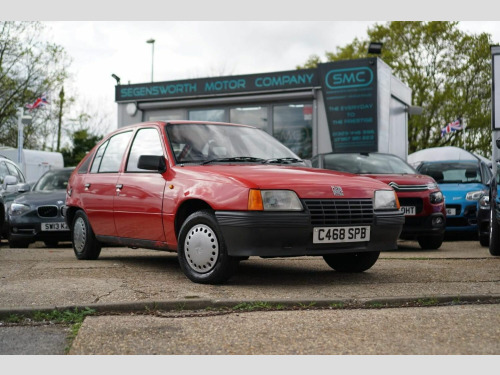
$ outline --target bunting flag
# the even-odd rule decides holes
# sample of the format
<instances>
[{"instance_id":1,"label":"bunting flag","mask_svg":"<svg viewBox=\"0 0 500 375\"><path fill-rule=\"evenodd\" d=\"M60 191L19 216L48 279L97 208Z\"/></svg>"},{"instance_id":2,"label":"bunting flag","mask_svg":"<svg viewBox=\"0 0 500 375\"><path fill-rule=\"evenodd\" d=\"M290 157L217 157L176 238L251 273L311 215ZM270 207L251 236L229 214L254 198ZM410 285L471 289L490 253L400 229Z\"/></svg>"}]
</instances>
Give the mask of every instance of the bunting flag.
<instances>
[{"instance_id":1,"label":"bunting flag","mask_svg":"<svg viewBox=\"0 0 500 375\"><path fill-rule=\"evenodd\" d=\"M50 104L47 99L45 93L43 93L41 97L37 98L33 104L27 104L26 107L27 108L31 111L34 109L41 107L47 104Z\"/></svg>"},{"instance_id":2,"label":"bunting flag","mask_svg":"<svg viewBox=\"0 0 500 375\"><path fill-rule=\"evenodd\" d=\"M448 124L443 128L441 130L441 137L442 137L447 134L455 131L462 130L463 128L460 118Z\"/></svg>"}]
</instances>

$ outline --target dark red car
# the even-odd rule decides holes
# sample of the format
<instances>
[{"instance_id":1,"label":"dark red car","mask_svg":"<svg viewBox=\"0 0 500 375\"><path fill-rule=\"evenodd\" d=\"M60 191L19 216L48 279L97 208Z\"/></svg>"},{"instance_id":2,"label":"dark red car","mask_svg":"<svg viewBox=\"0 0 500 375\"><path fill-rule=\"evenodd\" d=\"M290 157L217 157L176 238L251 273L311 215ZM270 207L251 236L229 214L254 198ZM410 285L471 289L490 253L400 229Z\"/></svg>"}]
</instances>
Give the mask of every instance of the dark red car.
<instances>
[{"instance_id":1,"label":"dark red car","mask_svg":"<svg viewBox=\"0 0 500 375\"><path fill-rule=\"evenodd\" d=\"M219 123L178 121L146 123L120 128L103 139L80 163L70 177L67 192L65 218L71 230L74 251L78 259L97 259L104 244L154 249L178 252L180 266L188 278L198 283L222 283L235 272L239 261L250 256L281 257L310 255L321 256L334 270L348 272L361 272L371 267L378 258L380 251L396 248L404 218L399 208L394 190L384 183L363 177L309 168L291 151L265 132L250 126Z\"/></svg>"},{"instance_id":2,"label":"dark red car","mask_svg":"<svg viewBox=\"0 0 500 375\"><path fill-rule=\"evenodd\" d=\"M401 238L416 238L423 249L438 249L443 241L445 227L446 213L443 195L436 182L432 177L420 174L404 161L394 154L374 153L333 153L316 155L312 160L313 167L348 172L372 178L384 182L395 189L401 206L401 210L405 215L405 223L401 234Z\"/></svg>"}]
</instances>

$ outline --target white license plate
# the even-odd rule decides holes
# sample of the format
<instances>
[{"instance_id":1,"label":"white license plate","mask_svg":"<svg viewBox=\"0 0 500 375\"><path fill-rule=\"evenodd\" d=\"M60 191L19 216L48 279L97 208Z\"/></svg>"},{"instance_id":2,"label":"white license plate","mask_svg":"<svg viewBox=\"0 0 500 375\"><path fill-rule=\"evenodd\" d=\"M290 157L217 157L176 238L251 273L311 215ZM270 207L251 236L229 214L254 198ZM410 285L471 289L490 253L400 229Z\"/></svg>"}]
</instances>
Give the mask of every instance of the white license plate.
<instances>
[{"instance_id":1,"label":"white license plate","mask_svg":"<svg viewBox=\"0 0 500 375\"><path fill-rule=\"evenodd\" d=\"M357 226L355 227L318 227L314 228L313 233L313 243L317 244L324 243L336 243L357 242L370 241L370 226Z\"/></svg>"},{"instance_id":2,"label":"white license plate","mask_svg":"<svg viewBox=\"0 0 500 375\"><path fill-rule=\"evenodd\" d=\"M416 207L414 206L402 206L401 208L400 206L400 211L406 216L411 216L416 215Z\"/></svg>"},{"instance_id":3,"label":"white license plate","mask_svg":"<svg viewBox=\"0 0 500 375\"><path fill-rule=\"evenodd\" d=\"M68 231L69 229L65 222L57 222L53 223L42 223L41 226L41 230L44 231Z\"/></svg>"},{"instance_id":4,"label":"white license plate","mask_svg":"<svg viewBox=\"0 0 500 375\"><path fill-rule=\"evenodd\" d=\"M446 214L451 216L455 216L456 214L456 209L454 208L446 208Z\"/></svg>"}]
</instances>

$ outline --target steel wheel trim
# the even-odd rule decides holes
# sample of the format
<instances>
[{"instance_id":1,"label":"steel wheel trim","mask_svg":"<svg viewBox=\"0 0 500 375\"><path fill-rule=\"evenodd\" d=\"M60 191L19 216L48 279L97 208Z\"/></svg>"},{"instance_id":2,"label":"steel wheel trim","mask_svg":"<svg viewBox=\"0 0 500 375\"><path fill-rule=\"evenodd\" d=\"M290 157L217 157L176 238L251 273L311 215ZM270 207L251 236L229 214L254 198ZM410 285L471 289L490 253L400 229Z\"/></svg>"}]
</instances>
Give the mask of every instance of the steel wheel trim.
<instances>
[{"instance_id":1,"label":"steel wheel trim","mask_svg":"<svg viewBox=\"0 0 500 375\"><path fill-rule=\"evenodd\" d=\"M87 229L84 220L80 217L75 220L73 234L73 241L75 249L78 253L81 253L84 249L87 237Z\"/></svg>"},{"instance_id":2,"label":"steel wheel trim","mask_svg":"<svg viewBox=\"0 0 500 375\"><path fill-rule=\"evenodd\" d=\"M214 231L208 226L203 224L199 224L192 227L186 236L184 243L184 251L186 260L191 269L199 273L206 273L210 271L215 267L219 254L219 243Z\"/></svg>"}]
</instances>

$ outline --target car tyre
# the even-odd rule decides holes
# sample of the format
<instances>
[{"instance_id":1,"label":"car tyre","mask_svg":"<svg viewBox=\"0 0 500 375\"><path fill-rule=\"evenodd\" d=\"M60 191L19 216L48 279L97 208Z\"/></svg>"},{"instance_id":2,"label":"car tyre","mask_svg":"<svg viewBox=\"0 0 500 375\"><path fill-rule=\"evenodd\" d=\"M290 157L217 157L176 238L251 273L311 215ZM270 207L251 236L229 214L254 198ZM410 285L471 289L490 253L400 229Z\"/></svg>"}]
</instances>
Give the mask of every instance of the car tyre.
<instances>
[{"instance_id":1,"label":"car tyre","mask_svg":"<svg viewBox=\"0 0 500 375\"><path fill-rule=\"evenodd\" d=\"M418 236L417 240L421 248L425 250L434 250L439 249L443 242L443 240L444 236L442 235L440 236Z\"/></svg>"},{"instance_id":2,"label":"car tyre","mask_svg":"<svg viewBox=\"0 0 500 375\"><path fill-rule=\"evenodd\" d=\"M101 243L97 240L86 215L81 209L75 213L72 225L71 231L72 243L74 252L78 260L94 260L99 257L101 250Z\"/></svg>"},{"instance_id":3,"label":"car tyre","mask_svg":"<svg viewBox=\"0 0 500 375\"><path fill-rule=\"evenodd\" d=\"M500 231L499 227L498 222L494 214L496 209L491 204L490 213L490 221L489 244L489 250L490 254L496 256L500 255Z\"/></svg>"},{"instance_id":4,"label":"car tyre","mask_svg":"<svg viewBox=\"0 0 500 375\"><path fill-rule=\"evenodd\" d=\"M12 248L28 248L31 242L23 240L18 240L10 239L8 240L9 244L9 247Z\"/></svg>"},{"instance_id":5,"label":"car tyre","mask_svg":"<svg viewBox=\"0 0 500 375\"><path fill-rule=\"evenodd\" d=\"M178 255L180 266L185 275L193 282L204 284L221 284L228 280L237 270L239 259L228 255L226 245L214 214L208 210L196 211L188 217L183 224L179 232L178 249Z\"/></svg>"},{"instance_id":6,"label":"car tyre","mask_svg":"<svg viewBox=\"0 0 500 375\"><path fill-rule=\"evenodd\" d=\"M489 233L487 234L479 234L479 241L482 247L487 247L489 246L489 242L490 238L489 237Z\"/></svg>"},{"instance_id":7,"label":"car tyre","mask_svg":"<svg viewBox=\"0 0 500 375\"><path fill-rule=\"evenodd\" d=\"M375 264L378 259L380 252L362 252L360 253L354 253L338 254L324 255L323 258L328 265L335 270L339 272L362 272L369 269Z\"/></svg>"}]
</instances>

